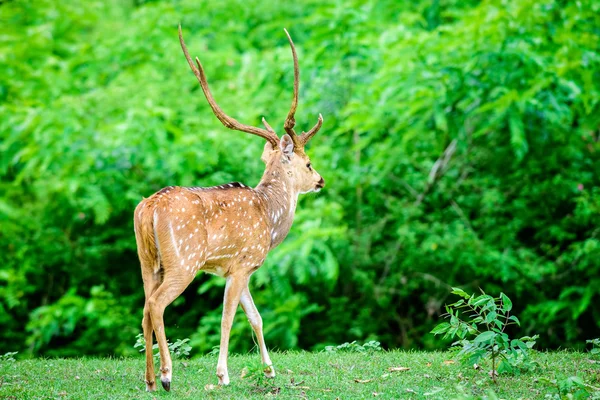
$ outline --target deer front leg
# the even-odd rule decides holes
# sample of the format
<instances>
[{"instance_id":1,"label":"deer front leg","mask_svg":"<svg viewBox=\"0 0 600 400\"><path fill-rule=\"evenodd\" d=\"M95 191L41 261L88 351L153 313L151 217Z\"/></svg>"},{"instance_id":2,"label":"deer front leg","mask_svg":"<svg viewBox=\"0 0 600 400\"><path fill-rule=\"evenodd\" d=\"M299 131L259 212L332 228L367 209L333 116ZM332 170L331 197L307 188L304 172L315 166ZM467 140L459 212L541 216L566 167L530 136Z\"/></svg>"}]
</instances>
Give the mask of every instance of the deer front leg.
<instances>
[{"instance_id":1,"label":"deer front leg","mask_svg":"<svg viewBox=\"0 0 600 400\"><path fill-rule=\"evenodd\" d=\"M218 362L216 375L218 376L218 385L229 385L229 380L228 371L227 367L228 349L230 334L236 310L239 304L242 291L247 284L248 278L242 275L231 275L226 278L226 283L224 297L223 311L221 325L221 336Z\"/></svg>"},{"instance_id":2,"label":"deer front leg","mask_svg":"<svg viewBox=\"0 0 600 400\"><path fill-rule=\"evenodd\" d=\"M253 330L257 336L262 362L266 367L264 371L266 377L271 378L275 377L275 372L266 347L263 334L263 324L262 319L254 303L248 286L246 286L242 292L240 301L243 309Z\"/></svg>"}]
</instances>

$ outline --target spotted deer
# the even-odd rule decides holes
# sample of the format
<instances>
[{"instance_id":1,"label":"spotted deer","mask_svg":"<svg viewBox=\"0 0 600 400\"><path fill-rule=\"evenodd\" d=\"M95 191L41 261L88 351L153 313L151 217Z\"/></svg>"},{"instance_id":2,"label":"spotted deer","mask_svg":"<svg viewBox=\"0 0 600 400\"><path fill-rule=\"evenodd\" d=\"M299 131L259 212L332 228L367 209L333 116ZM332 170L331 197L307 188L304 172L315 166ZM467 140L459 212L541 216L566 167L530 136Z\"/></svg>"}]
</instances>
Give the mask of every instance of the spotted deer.
<instances>
[{"instance_id":1,"label":"spotted deer","mask_svg":"<svg viewBox=\"0 0 600 400\"><path fill-rule=\"evenodd\" d=\"M235 312L240 303L257 338L266 377L274 377L275 373L263 336L262 320L249 291L249 278L263 263L268 253L283 241L291 228L299 194L318 191L324 187L324 180L313 167L304 149L306 144L321 128L323 120L321 114L313 128L299 135L294 132L295 121L294 117L298 102L299 70L296 51L289 33L285 30L292 52L294 68L293 100L284 125L285 134L280 138L263 117L264 129L243 124L225 114L215 101L209 88L203 67L196 56L195 65L189 54L179 26L179 40L187 62L198 80L213 112L225 127L259 136L266 140L261 159L266 165L263 176L255 189L240 183L230 183L214 187L167 187L140 202L134 213L135 234L141 268L145 297L142 325L145 342L146 360L145 382L147 391L156 390L152 348L154 333L159 347L161 382L164 389L170 391L173 366L167 343L163 318L165 308L183 292L200 270L226 278L221 326L220 350L216 372L220 386L229 384L227 364L229 338Z\"/></svg>"}]
</instances>

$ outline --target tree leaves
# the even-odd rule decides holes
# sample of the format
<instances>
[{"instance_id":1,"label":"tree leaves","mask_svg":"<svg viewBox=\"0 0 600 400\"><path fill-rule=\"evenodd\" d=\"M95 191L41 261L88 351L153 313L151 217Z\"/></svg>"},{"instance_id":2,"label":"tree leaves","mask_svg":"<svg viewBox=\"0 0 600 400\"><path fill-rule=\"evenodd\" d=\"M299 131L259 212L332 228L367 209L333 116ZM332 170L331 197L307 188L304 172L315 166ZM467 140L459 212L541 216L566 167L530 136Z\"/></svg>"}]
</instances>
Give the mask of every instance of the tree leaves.
<instances>
[{"instance_id":1,"label":"tree leaves","mask_svg":"<svg viewBox=\"0 0 600 400\"><path fill-rule=\"evenodd\" d=\"M167 185L209 186L235 180L254 185L262 174L261 141L225 130L213 117L179 51L176 30L179 21L206 68L215 98L240 121L258 125L263 114L276 128L288 110L292 73L289 48L280 27L292 25L302 71L298 126L303 129L321 111L326 123L307 151L328 185L319 195L301 196L292 232L253 277L253 294L263 317L268 346L312 348L374 337L386 346L440 347L421 333L433 328L431 316L443 310L448 285L458 286L456 307L477 304L496 314L515 311L527 321L523 329L555 330L558 334L542 337L544 347L567 346L588 337L600 318L594 307L598 302L600 243L596 230L600 223L600 146L599 13L592 7L527 0L499 5L487 2L453 2L432 6L423 2L348 2L341 9L326 2L301 2L282 11L278 4L251 0L234 21L227 17L232 2L207 2L200 16L193 0L132 3L110 0L72 7L68 4L7 2L3 6L0 76L0 322L6 333L0 347L27 347L27 336L52 340L57 331L49 323L28 333L23 327L35 323L35 309L54 310L74 287L82 301L69 306L77 317L92 298L91 289L101 280L134 320L143 299L130 217L138 200ZM173 305L170 333L192 336L197 352L207 352L218 343L222 284L199 275L197 285ZM128 352L130 320L108 310L103 319L116 324L112 349L102 348L106 333L91 325L85 333L77 329L55 349L35 345L36 352ZM233 350L249 351L251 330L240 316L234 326ZM519 304L466 294L480 287L488 292L503 287ZM474 328L455 323L439 334L466 338ZM456 149L442 170L438 161L452 142ZM498 329L499 319L488 313L488 322Z\"/></svg>"}]
</instances>

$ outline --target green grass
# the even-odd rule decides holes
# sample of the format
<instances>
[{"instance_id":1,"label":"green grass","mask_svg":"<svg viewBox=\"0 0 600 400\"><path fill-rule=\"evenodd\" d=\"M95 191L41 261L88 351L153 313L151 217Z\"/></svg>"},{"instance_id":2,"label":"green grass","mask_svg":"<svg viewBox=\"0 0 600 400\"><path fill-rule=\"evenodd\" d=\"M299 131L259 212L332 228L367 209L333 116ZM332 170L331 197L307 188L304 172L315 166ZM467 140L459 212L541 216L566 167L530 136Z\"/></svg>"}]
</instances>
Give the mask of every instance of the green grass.
<instances>
[{"instance_id":1,"label":"green grass","mask_svg":"<svg viewBox=\"0 0 600 400\"><path fill-rule=\"evenodd\" d=\"M524 398L543 398L548 394L556 397L559 390L545 379L563 381L570 376L578 376L589 386L586 390L593 396L600 396L600 362L590 358L589 354L565 351L533 354L534 359L539 363L539 370L518 376L501 376L496 386L488 377L489 367L485 365L479 370L451 362L452 354L447 352L414 352L392 351L367 353L315 353L293 352L271 354L278 374L274 380L258 379L252 373L260 368L258 354L230 356L229 365L231 385L223 388L217 387L215 373L217 357L209 356L191 360L174 360L174 375L171 392L167 393L161 387L156 393L146 393L143 378L144 358L110 359L36 359L12 362L0 361L0 399L107 399L200 398L233 399L274 397L280 398L341 399L377 398L381 399L404 398L465 398L487 396L493 391L501 398L513 399ZM407 371L389 372L390 367L409 367ZM242 371L246 367L251 373L242 378Z\"/></svg>"}]
</instances>

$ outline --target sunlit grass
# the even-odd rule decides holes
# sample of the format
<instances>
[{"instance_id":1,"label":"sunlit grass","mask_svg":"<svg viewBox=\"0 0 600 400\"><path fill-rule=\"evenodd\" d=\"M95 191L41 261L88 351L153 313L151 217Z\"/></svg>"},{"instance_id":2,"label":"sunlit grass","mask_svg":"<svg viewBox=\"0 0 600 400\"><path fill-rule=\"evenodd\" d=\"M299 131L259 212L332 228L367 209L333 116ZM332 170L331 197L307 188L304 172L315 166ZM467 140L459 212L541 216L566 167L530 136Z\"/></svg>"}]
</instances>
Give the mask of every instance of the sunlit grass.
<instances>
[{"instance_id":1,"label":"sunlit grass","mask_svg":"<svg viewBox=\"0 0 600 400\"><path fill-rule=\"evenodd\" d=\"M533 355L540 367L538 371L516 376L501 375L496 386L489 377L489 367L484 365L479 369L463 366L453 360L450 352L415 352L392 351L365 353L312 353L296 352L271 354L278 374L274 380L259 379L253 372L261 368L257 354L230 356L229 369L232 385L223 388L216 386L215 368L218 358L209 356L191 360L175 361L172 388L170 394L161 389L151 394L144 392L144 358L110 359L39 359L0 363L0 398L26 399L34 398L89 399L215 398L223 399L264 398L264 397L341 399L356 398L477 398L495 392L499 398L543 398L548 394L552 396L558 395L558 388L546 381L561 380L578 375L588 386L589 393L600 394L596 389L600 384L600 362L590 358L589 354L576 352L537 353Z\"/></svg>"}]
</instances>

